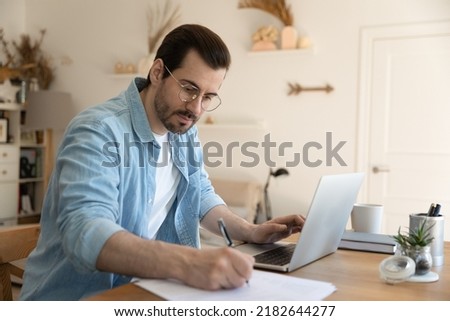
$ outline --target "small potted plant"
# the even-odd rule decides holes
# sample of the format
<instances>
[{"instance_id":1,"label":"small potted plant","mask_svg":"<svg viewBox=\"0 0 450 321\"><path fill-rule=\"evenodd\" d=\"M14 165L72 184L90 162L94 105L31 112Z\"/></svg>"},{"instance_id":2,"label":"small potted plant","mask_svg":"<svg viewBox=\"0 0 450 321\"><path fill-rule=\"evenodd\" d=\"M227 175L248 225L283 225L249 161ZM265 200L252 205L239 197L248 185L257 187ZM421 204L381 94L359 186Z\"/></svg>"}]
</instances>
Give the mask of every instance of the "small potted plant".
<instances>
[{"instance_id":1,"label":"small potted plant","mask_svg":"<svg viewBox=\"0 0 450 321\"><path fill-rule=\"evenodd\" d=\"M396 236L395 234L393 237L400 247L400 254L411 257L416 262L416 275L423 275L427 273L431 270L432 262L432 257L430 251L430 245L434 238L430 232L434 224L426 224L428 223L425 218L416 229L409 228L407 233L402 233L400 227Z\"/></svg>"}]
</instances>

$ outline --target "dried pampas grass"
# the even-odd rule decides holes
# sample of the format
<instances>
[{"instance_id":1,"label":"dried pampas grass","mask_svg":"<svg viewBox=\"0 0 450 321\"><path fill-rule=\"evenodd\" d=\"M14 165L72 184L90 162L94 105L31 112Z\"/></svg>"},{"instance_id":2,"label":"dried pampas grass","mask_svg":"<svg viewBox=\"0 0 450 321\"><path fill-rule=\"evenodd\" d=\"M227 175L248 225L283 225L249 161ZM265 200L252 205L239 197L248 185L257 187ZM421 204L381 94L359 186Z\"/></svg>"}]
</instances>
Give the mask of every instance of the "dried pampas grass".
<instances>
[{"instance_id":1,"label":"dried pampas grass","mask_svg":"<svg viewBox=\"0 0 450 321\"><path fill-rule=\"evenodd\" d=\"M165 35L177 24L181 17L181 13L179 5L174 7L171 2L166 0L162 8L160 7L159 2L155 5L149 8L147 15L148 25L148 53L153 53L160 43Z\"/></svg>"},{"instance_id":2,"label":"dried pampas grass","mask_svg":"<svg viewBox=\"0 0 450 321\"><path fill-rule=\"evenodd\" d=\"M291 6L286 4L286 0L240 0L238 4L238 8L242 9L243 8L249 8L258 9L270 14L274 16L280 20L286 26L292 26L294 22L294 18L291 10Z\"/></svg>"}]
</instances>

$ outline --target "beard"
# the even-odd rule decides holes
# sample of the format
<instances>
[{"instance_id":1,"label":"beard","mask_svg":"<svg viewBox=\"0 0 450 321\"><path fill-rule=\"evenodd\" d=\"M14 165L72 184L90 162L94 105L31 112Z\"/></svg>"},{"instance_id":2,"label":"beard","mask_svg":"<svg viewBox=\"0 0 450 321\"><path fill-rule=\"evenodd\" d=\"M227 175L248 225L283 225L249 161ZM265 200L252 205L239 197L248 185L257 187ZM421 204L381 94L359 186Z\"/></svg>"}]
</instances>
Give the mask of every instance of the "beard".
<instances>
[{"instance_id":1,"label":"beard","mask_svg":"<svg viewBox=\"0 0 450 321\"><path fill-rule=\"evenodd\" d=\"M166 129L171 132L177 134L183 134L189 130L200 119L186 108L175 110L171 109L164 101L159 93L155 97L154 105L156 114L159 119ZM192 123L181 121L178 115L189 119Z\"/></svg>"}]
</instances>

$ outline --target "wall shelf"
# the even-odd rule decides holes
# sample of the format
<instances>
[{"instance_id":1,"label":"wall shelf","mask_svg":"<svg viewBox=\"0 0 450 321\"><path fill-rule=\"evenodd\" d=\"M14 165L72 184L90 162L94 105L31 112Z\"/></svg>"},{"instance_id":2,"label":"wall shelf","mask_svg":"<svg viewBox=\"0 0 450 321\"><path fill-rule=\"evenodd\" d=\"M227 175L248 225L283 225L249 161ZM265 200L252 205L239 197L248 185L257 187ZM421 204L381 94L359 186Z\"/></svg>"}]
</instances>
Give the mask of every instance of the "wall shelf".
<instances>
[{"instance_id":1,"label":"wall shelf","mask_svg":"<svg viewBox=\"0 0 450 321\"><path fill-rule=\"evenodd\" d=\"M16 111L22 108L22 105L19 104L6 102L7 103L0 103L0 110L7 111Z\"/></svg>"},{"instance_id":2,"label":"wall shelf","mask_svg":"<svg viewBox=\"0 0 450 321\"><path fill-rule=\"evenodd\" d=\"M120 74L112 73L111 75L110 73L110 78L115 79L121 79L130 80L135 78L136 77L140 77L144 78L148 77L146 75L142 75L137 73L126 73Z\"/></svg>"},{"instance_id":3,"label":"wall shelf","mask_svg":"<svg viewBox=\"0 0 450 321\"><path fill-rule=\"evenodd\" d=\"M138 74L132 73L119 73L121 74L117 73L118 74L114 73L112 74L110 74L111 79L112 78L119 79L130 78L138 76Z\"/></svg>"},{"instance_id":4,"label":"wall shelf","mask_svg":"<svg viewBox=\"0 0 450 321\"><path fill-rule=\"evenodd\" d=\"M250 56L268 56L289 55L303 55L305 54L310 55L315 54L315 47L308 47L310 48L298 49L283 50L281 49L274 50L258 51L249 51L248 54Z\"/></svg>"},{"instance_id":5,"label":"wall shelf","mask_svg":"<svg viewBox=\"0 0 450 321\"><path fill-rule=\"evenodd\" d=\"M44 178L42 177L38 177L36 178L23 178L19 180L20 185L21 184L24 183L28 183L43 182L44 180Z\"/></svg>"},{"instance_id":6,"label":"wall shelf","mask_svg":"<svg viewBox=\"0 0 450 321\"><path fill-rule=\"evenodd\" d=\"M202 123L196 125L199 131L204 130L228 130L249 129L249 130L256 129L264 129L265 125L261 123L253 123L249 124L243 123L242 124L238 123L217 123L210 124Z\"/></svg>"}]
</instances>

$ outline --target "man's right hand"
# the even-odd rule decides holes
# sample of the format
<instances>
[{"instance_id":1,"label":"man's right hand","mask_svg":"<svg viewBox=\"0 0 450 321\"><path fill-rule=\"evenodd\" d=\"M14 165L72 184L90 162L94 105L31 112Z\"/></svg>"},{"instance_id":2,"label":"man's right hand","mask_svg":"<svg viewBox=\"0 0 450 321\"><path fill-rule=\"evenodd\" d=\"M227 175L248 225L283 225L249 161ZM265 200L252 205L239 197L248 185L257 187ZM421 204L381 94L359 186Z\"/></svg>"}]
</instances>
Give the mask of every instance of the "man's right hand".
<instances>
[{"instance_id":1,"label":"man's right hand","mask_svg":"<svg viewBox=\"0 0 450 321\"><path fill-rule=\"evenodd\" d=\"M97 266L98 270L145 278L158 278L177 279L186 284L194 287L209 290L214 290L239 287L244 285L250 278L253 270L254 258L229 247L200 249L158 241L145 240L125 231L121 231L116 233L107 240L97 260Z\"/></svg>"},{"instance_id":2,"label":"man's right hand","mask_svg":"<svg viewBox=\"0 0 450 321\"><path fill-rule=\"evenodd\" d=\"M188 285L207 290L214 290L242 287L250 278L253 270L254 258L248 254L242 253L232 248L225 247L219 248L196 250L190 259L184 275L181 279Z\"/></svg>"}]
</instances>

